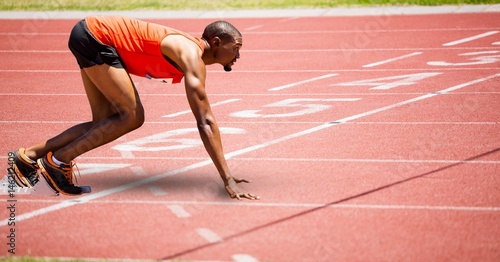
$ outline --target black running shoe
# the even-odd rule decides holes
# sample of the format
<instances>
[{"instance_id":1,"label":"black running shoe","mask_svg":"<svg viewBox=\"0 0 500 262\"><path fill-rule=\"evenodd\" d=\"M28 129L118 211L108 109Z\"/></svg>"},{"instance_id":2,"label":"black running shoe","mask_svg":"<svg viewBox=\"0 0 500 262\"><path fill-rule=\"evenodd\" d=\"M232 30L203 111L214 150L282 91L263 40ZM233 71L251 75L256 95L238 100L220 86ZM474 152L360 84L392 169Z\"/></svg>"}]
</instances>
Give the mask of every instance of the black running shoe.
<instances>
[{"instance_id":1,"label":"black running shoe","mask_svg":"<svg viewBox=\"0 0 500 262\"><path fill-rule=\"evenodd\" d=\"M38 164L40 168L42 174L52 188L57 191L63 194L72 195L77 195L82 194L82 190L80 187L73 185L73 167L77 165L72 160L69 165L65 164L62 164L59 166L53 162L52 157L53 153L49 152L46 156L38 160Z\"/></svg>"},{"instance_id":2,"label":"black running shoe","mask_svg":"<svg viewBox=\"0 0 500 262\"><path fill-rule=\"evenodd\" d=\"M17 185L21 187L33 187L39 180L37 173L38 166L36 162L31 160L26 157L24 148L21 148L15 152L9 152L8 155L9 161L9 165L13 167L14 173L14 179Z\"/></svg>"}]
</instances>

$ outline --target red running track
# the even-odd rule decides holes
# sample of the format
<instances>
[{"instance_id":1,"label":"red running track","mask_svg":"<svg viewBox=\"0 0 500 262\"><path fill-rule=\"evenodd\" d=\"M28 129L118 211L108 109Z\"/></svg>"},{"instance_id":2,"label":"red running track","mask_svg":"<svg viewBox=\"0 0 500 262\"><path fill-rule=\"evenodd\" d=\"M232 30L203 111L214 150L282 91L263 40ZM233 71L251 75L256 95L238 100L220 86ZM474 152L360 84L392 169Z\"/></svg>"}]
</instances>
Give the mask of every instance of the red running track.
<instances>
[{"instance_id":1,"label":"red running track","mask_svg":"<svg viewBox=\"0 0 500 262\"><path fill-rule=\"evenodd\" d=\"M245 35L241 57L231 73L223 72L220 66L209 66L207 89L223 135L223 143L234 175L254 180L245 189L262 197L260 201L235 201L227 197L216 172L200 142L181 85L170 85L134 77L147 112L147 120L142 128L77 159L81 174L79 184L92 186L93 193L79 197L15 195L14 225L9 225L8 196L2 195L0 232L2 256L12 256L5 241L15 240L15 256L123 260L289 261L498 261L500 257L500 124L500 15L496 13L470 14L347 17L230 19ZM29 146L91 117L75 61L66 48L67 36L76 19L72 20L0 20L1 136L2 159L6 164L8 151ZM197 19L155 20L197 35L210 20ZM7 238L12 229L16 237Z\"/></svg>"}]
</instances>

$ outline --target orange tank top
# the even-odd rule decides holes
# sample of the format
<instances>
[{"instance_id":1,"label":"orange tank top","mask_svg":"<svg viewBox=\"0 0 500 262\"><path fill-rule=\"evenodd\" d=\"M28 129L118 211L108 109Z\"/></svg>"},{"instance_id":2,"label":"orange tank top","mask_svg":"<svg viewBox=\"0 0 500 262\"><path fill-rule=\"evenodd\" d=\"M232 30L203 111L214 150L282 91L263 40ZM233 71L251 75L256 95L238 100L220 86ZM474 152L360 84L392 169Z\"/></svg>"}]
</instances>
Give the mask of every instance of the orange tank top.
<instances>
[{"instance_id":1,"label":"orange tank top","mask_svg":"<svg viewBox=\"0 0 500 262\"><path fill-rule=\"evenodd\" d=\"M205 48L205 43L200 39L189 35L181 31L157 24L124 17L112 16L92 16L85 19L87 26L94 37L103 44L114 47L117 51L123 62L128 72L132 74L149 78L171 78L174 83L179 83L183 77L183 73L165 59L160 48L161 41L168 35L177 34L183 35L197 44L203 52Z\"/></svg>"}]
</instances>

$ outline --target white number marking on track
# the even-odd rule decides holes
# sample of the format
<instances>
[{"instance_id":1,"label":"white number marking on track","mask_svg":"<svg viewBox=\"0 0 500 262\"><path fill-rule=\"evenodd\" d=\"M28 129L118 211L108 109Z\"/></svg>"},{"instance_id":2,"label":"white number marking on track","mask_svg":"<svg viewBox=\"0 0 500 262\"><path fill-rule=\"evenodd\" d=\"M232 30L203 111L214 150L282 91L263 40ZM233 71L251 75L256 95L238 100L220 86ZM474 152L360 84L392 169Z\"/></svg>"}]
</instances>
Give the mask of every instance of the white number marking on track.
<instances>
[{"instance_id":1,"label":"white number marking on track","mask_svg":"<svg viewBox=\"0 0 500 262\"><path fill-rule=\"evenodd\" d=\"M257 118L261 117L268 118L278 118L299 116L316 113L327 109L331 107L331 105L322 104L314 103L301 103L304 102L348 102L357 101L361 98L333 98L329 99L307 98L294 98L292 99L285 99L278 102L265 105L262 107L272 108L291 108L295 110L291 112L285 113L269 114L257 113L263 110L245 110L232 113L230 115L234 117L245 118ZM298 111L294 109L299 108Z\"/></svg>"}]
</instances>

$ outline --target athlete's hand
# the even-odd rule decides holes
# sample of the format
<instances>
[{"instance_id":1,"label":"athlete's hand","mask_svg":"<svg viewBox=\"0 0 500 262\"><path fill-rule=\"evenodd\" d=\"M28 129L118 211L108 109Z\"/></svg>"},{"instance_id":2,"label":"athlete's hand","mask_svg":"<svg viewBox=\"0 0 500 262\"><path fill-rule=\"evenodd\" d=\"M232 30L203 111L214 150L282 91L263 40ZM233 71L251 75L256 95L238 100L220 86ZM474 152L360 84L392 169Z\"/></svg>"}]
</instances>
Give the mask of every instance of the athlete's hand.
<instances>
[{"instance_id":1,"label":"athlete's hand","mask_svg":"<svg viewBox=\"0 0 500 262\"><path fill-rule=\"evenodd\" d=\"M243 190L239 188L237 184L242 182L246 183L250 183L251 181L244 179L240 179L233 177L226 182L225 188L230 197L233 198L240 200L244 198L252 200L259 200L260 198L259 196L252 194L244 192Z\"/></svg>"}]
</instances>

